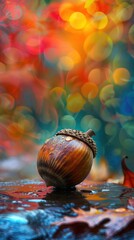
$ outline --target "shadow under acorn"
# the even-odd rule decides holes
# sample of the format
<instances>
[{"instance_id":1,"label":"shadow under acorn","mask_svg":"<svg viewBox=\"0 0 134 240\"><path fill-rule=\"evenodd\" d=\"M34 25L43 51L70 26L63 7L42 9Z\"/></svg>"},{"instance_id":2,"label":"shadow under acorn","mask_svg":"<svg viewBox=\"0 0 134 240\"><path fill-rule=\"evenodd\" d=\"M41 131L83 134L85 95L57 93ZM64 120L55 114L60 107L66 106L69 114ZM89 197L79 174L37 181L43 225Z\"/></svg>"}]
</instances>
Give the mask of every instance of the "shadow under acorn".
<instances>
[{"instance_id":1,"label":"shadow under acorn","mask_svg":"<svg viewBox=\"0 0 134 240\"><path fill-rule=\"evenodd\" d=\"M84 224L79 224L75 226L65 226L65 228L58 227L58 226L52 224L58 221L62 221L65 216L74 216L78 215L74 212L73 213L73 208L78 209L80 208L84 210L90 210L91 205L88 200L86 200L82 192L81 192L74 188L70 189L57 189L50 193L45 197L45 202L43 201L39 203L39 208L44 210L46 214L48 212L46 220L42 220L44 221L44 225L48 225L48 221L50 223L48 235L54 239L65 239L69 239L69 235L72 239L76 239L76 235L78 238L78 234L81 239L87 239L89 238L85 238L87 233L88 235L87 237L92 234L95 234L95 232L98 232L98 228L94 228L94 230L90 232L89 231L88 227Z\"/></svg>"},{"instance_id":2,"label":"shadow under acorn","mask_svg":"<svg viewBox=\"0 0 134 240\"><path fill-rule=\"evenodd\" d=\"M74 188L70 189L55 189L50 193L46 195L44 199L46 201L43 201L39 203L39 207L40 209L44 209L48 208L59 215L63 216L65 215L73 216L77 215L72 211L72 208L77 208L75 209L81 208L85 210L89 210L91 206L89 202L89 201L86 200L82 193Z\"/></svg>"}]
</instances>

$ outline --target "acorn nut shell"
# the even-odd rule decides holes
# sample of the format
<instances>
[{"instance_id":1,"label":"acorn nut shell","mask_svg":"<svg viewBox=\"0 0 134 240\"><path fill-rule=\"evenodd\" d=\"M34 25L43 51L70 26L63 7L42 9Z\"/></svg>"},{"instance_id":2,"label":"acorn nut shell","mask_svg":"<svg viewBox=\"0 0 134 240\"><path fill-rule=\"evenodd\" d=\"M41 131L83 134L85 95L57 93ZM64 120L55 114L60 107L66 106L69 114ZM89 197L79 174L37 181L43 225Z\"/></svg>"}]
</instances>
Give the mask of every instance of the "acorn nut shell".
<instances>
[{"instance_id":1,"label":"acorn nut shell","mask_svg":"<svg viewBox=\"0 0 134 240\"><path fill-rule=\"evenodd\" d=\"M91 170L93 159L96 154L96 145L91 136L95 133L91 130L87 131L89 132L84 133L80 131L76 130L69 129L65 129L60 131L54 136L50 139L47 140L40 150L38 154L37 163L37 168L40 175L44 180L47 186L53 186L57 188L68 188L76 185L83 181L87 176Z\"/></svg>"}]
</instances>

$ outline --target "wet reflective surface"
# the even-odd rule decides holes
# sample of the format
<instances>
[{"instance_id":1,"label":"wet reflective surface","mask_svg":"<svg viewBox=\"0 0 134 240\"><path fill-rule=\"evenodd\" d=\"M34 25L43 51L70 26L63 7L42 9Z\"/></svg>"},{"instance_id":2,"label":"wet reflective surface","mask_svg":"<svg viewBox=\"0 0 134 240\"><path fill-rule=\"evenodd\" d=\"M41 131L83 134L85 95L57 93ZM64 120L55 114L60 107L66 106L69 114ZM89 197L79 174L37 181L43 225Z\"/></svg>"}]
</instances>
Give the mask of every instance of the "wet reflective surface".
<instances>
[{"instance_id":1,"label":"wet reflective surface","mask_svg":"<svg viewBox=\"0 0 134 240\"><path fill-rule=\"evenodd\" d=\"M20 180L22 181L1 183L0 184L0 240L4 240L9 239L13 240L45 239L83 239L87 240L91 238L97 240L105 239L104 228L92 230L92 231L82 224L78 227L79 231L77 231L72 227L67 227L63 229L58 229L58 226L51 225L54 222L59 221L65 216L73 216L77 215L72 210L72 208L81 208L88 211L91 207L107 209L107 208L111 209L128 206L128 200L134 196L134 189L129 189L117 184L103 183L105 184L86 184L84 183L71 190L63 190L57 191L50 187L48 189L43 182L38 180ZM126 230L111 239L130 239L130 240L134 239L134 231L132 226Z\"/></svg>"}]
</instances>

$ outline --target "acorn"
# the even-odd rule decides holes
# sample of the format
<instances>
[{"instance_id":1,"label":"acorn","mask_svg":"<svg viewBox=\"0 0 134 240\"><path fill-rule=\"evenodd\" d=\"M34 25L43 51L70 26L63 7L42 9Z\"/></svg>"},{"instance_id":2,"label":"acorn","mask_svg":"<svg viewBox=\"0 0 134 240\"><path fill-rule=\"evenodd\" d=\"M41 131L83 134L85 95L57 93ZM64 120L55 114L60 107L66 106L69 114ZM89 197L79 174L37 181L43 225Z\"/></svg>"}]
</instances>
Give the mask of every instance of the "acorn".
<instances>
[{"instance_id":1,"label":"acorn","mask_svg":"<svg viewBox=\"0 0 134 240\"><path fill-rule=\"evenodd\" d=\"M93 159L96 155L96 145L94 141L91 137L95 134L91 129L84 133L80 131L76 130L68 129L64 129L56 133L56 135L46 141L40 150L38 154L37 163L37 168L40 175L44 180L47 186L53 186L57 188L69 188L74 186L78 184L84 180L90 172L92 165Z\"/></svg>"}]
</instances>

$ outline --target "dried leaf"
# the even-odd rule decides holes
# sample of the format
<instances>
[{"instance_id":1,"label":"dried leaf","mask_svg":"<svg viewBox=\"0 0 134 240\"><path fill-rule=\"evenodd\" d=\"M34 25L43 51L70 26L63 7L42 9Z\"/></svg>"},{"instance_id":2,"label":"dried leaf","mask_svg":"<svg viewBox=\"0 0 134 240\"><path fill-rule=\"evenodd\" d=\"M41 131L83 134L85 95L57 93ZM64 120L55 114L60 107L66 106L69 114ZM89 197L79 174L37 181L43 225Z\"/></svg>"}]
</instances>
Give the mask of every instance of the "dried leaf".
<instances>
[{"instance_id":1,"label":"dried leaf","mask_svg":"<svg viewBox=\"0 0 134 240\"><path fill-rule=\"evenodd\" d=\"M106 234L107 238L110 238L119 232L123 229L127 227L127 226L130 222L134 221L134 211L123 208L120 208L112 210L108 210L104 211L102 210L98 210L92 207L90 211L85 211L81 209L77 210L73 209L74 212L78 214L78 216L74 217L64 217L64 220L61 222L54 223L54 225L62 226L63 227L66 225L73 225L79 223L83 223L87 224L89 228L94 228L103 222L104 222L104 226L106 230ZM108 222L105 221L107 220Z\"/></svg>"},{"instance_id":2,"label":"dried leaf","mask_svg":"<svg viewBox=\"0 0 134 240\"><path fill-rule=\"evenodd\" d=\"M134 198L133 197L128 199L128 204L127 208L130 209L134 210Z\"/></svg>"},{"instance_id":3,"label":"dried leaf","mask_svg":"<svg viewBox=\"0 0 134 240\"><path fill-rule=\"evenodd\" d=\"M124 175L124 180L123 185L131 188L134 188L134 172L133 172L129 169L128 168L126 164L126 159L129 157L125 156L122 160L122 167Z\"/></svg>"}]
</instances>

